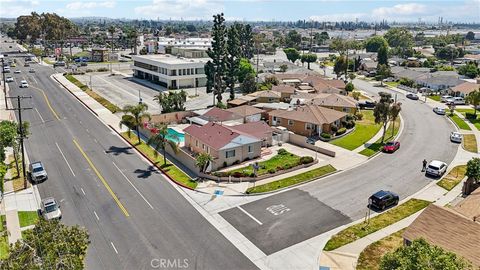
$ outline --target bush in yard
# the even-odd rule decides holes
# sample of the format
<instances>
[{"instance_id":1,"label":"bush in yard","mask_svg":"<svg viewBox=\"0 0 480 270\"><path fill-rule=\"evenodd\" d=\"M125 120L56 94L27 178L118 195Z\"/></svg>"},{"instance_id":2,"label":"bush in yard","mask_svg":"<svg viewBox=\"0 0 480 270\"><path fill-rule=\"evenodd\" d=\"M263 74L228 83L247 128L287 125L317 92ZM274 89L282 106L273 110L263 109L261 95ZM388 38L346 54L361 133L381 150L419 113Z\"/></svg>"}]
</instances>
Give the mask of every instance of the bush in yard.
<instances>
[{"instance_id":1,"label":"bush in yard","mask_svg":"<svg viewBox=\"0 0 480 270\"><path fill-rule=\"evenodd\" d=\"M477 117L477 115L476 114L467 112L465 115L466 118L471 120L475 120Z\"/></svg>"},{"instance_id":2,"label":"bush in yard","mask_svg":"<svg viewBox=\"0 0 480 270\"><path fill-rule=\"evenodd\" d=\"M237 178L241 177L245 177L245 174L241 172L234 172L232 175L232 176Z\"/></svg>"},{"instance_id":3,"label":"bush in yard","mask_svg":"<svg viewBox=\"0 0 480 270\"><path fill-rule=\"evenodd\" d=\"M347 129L350 129L354 127L355 126L355 122L352 120L351 120L347 122L345 126Z\"/></svg>"},{"instance_id":4,"label":"bush in yard","mask_svg":"<svg viewBox=\"0 0 480 270\"><path fill-rule=\"evenodd\" d=\"M276 173L276 169L272 168L267 171L271 174L272 174Z\"/></svg>"},{"instance_id":5,"label":"bush in yard","mask_svg":"<svg viewBox=\"0 0 480 270\"><path fill-rule=\"evenodd\" d=\"M344 127L342 128L340 128L336 133L337 137L339 135L341 135L345 133L347 129Z\"/></svg>"},{"instance_id":6,"label":"bush in yard","mask_svg":"<svg viewBox=\"0 0 480 270\"><path fill-rule=\"evenodd\" d=\"M321 133L321 135L320 136L325 139L331 139L331 134L327 133Z\"/></svg>"},{"instance_id":7,"label":"bush in yard","mask_svg":"<svg viewBox=\"0 0 480 270\"><path fill-rule=\"evenodd\" d=\"M227 162L225 160L223 163L223 167L227 167Z\"/></svg>"},{"instance_id":8,"label":"bush in yard","mask_svg":"<svg viewBox=\"0 0 480 270\"><path fill-rule=\"evenodd\" d=\"M287 170L293 167L292 166L291 164L284 164L286 165L282 166L283 170Z\"/></svg>"},{"instance_id":9,"label":"bush in yard","mask_svg":"<svg viewBox=\"0 0 480 270\"><path fill-rule=\"evenodd\" d=\"M355 114L355 119L358 120L362 120L363 118L363 114L358 112Z\"/></svg>"},{"instance_id":10,"label":"bush in yard","mask_svg":"<svg viewBox=\"0 0 480 270\"><path fill-rule=\"evenodd\" d=\"M343 120L341 122L341 126L344 127L347 125L347 121Z\"/></svg>"},{"instance_id":11,"label":"bush in yard","mask_svg":"<svg viewBox=\"0 0 480 270\"><path fill-rule=\"evenodd\" d=\"M276 169L278 171L280 171L284 169L284 167L282 166L277 166Z\"/></svg>"},{"instance_id":12,"label":"bush in yard","mask_svg":"<svg viewBox=\"0 0 480 270\"><path fill-rule=\"evenodd\" d=\"M354 116L349 114L349 115L346 116L346 121L349 121L354 120Z\"/></svg>"},{"instance_id":13,"label":"bush in yard","mask_svg":"<svg viewBox=\"0 0 480 270\"><path fill-rule=\"evenodd\" d=\"M332 125L331 127L331 131L334 133L336 133L338 129L339 128L335 125Z\"/></svg>"},{"instance_id":14,"label":"bush in yard","mask_svg":"<svg viewBox=\"0 0 480 270\"><path fill-rule=\"evenodd\" d=\"M281 148L277 150L277 153L280 155L284 155L288 154L288 151L283 148Z\"/></svg>"},{"instance_id":15,"label":"bush in yard","mask_svg":"<svg viewBox=\"0 0 480 270\"><path fill-rule=\"evenodd\" d=\"M304 156L300 158L301 165L302 164L308 164L313 162L314 161L313 157L309 156Z\"/></svg>"}]
</instances>

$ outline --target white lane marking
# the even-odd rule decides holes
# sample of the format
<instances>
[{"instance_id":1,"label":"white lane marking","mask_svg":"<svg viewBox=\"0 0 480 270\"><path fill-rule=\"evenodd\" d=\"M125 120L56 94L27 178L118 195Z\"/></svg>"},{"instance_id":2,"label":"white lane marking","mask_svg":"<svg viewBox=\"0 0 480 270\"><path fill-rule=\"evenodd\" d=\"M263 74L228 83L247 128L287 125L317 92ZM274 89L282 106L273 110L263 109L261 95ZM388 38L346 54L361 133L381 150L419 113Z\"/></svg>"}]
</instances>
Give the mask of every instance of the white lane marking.
<instances>
[{"instance_id":1,"label":"white lane marking","mask_svg":"<svg viewBox=\"0 0 480 270\"><path fill-rule=\"evenodd\" d=\"M94 214L97 220L99 220L99 216L97 215L96 211L93 211Z\"/></svg>"},{"instance_id":2,"label":"white lane marking","mask_svg":"<svg viewBox=\"0 0 480 270\"><path fill-rule=\"evenodd\" d=\"M39 85L38 84L38 83L34 76L29 76L34 80L35 84Z\"/></svg>"},{"instance_id":3,"label":"white lane marking","mask_svg":"<svg viewBox=\"0 0 480 270\"><path fill-rule=\"evenodd\" d=\"M76 176L68 161L60 148L57 142L56 145L61 154L65 161L71 172L74 177Z\"/></svg>"},{"instance_id":4,"label":"white lane marking","mask_svg":"<svg viewBox=\"0 0 480 270\"><path fill-rule=\"evenodd\" d=\"M151 209L155 209L154 208L142 194L133 184L120 169L114 162L112 162L113 164L122 175L130 184L135 190L149 206Z\"/></svg>"},{"instance_id":5,"label":"white lane marking","mask_svg":"<svg viewBox=\"0 0 480 270\"><path fill-rule=\"evenodd\" d=\"M39 112L37 108L34 108L37 113L39 116L43 124L44 123L45 123L44 119L43 118Z\"/></svg>"},{"instance_id":6,"label":"white lane marking","mask_svg":"<svg viewBox=\"0 0 480 270\"><path fill-rule=\"evenodd\" d=\"M80 188L84 196L85 194L86 196L85 190L84 192L83 188Z\"/></svg>"},{"instance_id":7,"label":"white lane marking","mask_svg":"<svg viewBox=\"0 0 480 270\"><path fill-rule=\"evenodd\" d=\"M261 222L256 218L245 210L239 206L236 207L244 213L251 218L260 225L263 225L263 223Z\"/></svg>"},{"instance_id":8,"label":"white lane marking","mask_svg":"<svg viewBox=\"0 0 480 270\"><path fill-rule=\"evenodd\" d=\"M112 241L111 244L116 254L118 254L118 252L114 244L113 243Z\"/></svg>"}]
</instances>

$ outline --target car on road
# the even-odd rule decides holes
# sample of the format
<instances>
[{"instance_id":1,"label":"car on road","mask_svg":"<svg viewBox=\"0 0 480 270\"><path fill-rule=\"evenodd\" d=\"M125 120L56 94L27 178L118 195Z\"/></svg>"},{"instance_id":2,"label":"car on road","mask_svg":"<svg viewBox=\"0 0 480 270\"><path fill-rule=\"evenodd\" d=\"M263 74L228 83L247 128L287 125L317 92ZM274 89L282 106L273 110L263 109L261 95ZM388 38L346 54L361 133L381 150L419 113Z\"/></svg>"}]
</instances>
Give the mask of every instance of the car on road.
<instances>
[{"instance_id":1,"label":"car on road","mask_svg":"<svg viewBox=\"0 0 480 270\"><path fill-rule=\"evenodd\" d=\"M66 66L66 63L63 61L58 61L54 63L53 66L53 67L62 66Z\"/></svg>"},{"instance_id":2,"label":"car on road","mask_svg":"<svg viewBox=\"0 0 480 270\"><path fill-rule=\"evenodd\" d=\"M24 67L30 67L30 64L27 62L25 62Z\"/></svg>"},{"instance_id":3,"label":"car on road","mask_svg":"<svg viewBox=\"0 0 480 270\"><path fill-rule=\"evenodd\" d=\"M406 95L406 97L412 100L419 100L419 98L416 94L410 93Z\"/></svg>"},{"instance_id":4,"label":"car on road","mask_svg":"<svg viewBox=\"0 0 480 270\"><path fill-rule=\"evenodd\" d=\"M35 69L31 68L29 69L29 73L35 73Z\"/></svg>"},{"instance_id":5,"label":"car on road","mask_svg":"<svg viewBox=\"0 0 480 270\"><path fill-rule=\"evenodd\" d=\"M9 82L14 82L14 79L11 77L7 77L6 80L7 84Z\"/></svg>"},{"instance_id":6,"label":"car on road","mask_svg":"<svg viewBox=\"0 0 480 270\"><path fill-rule=\"evenodd\" d=\"M22 80L20 83L20 88L28 88L29 86L28 82L26 80Z\"/></svg>"},{"instance_id":7,"label":"car on road","mask_svg":"<svg viewBox=\"0 0 480 270\"><path fill-rule=\"evenodd\" d=\"M390 141L385 144L383 148L383 151L387 153L392 153L399 149L400 147L400 142L398 141Z\"/></svg>"},{"instance_id":8,"label":"car on road","mask_svg":"<svg viewBox=\"0 0 480 270\"><path fill-rule=\"evenodd\" d=\"M3 73L10 73L11 69L10 71L10 67L7 66L3 68Z\"/></svg>"},{"instance_id":9,"label":"car on road","mask_svg":"<svg viewBox=\"0 0 480 270\"><path fill-rule=\"evenodd\" d=\"M60 208L60 206L56 200L52 197L49 197L42 200L41 203L40 215L45 219L48 220L60 219L62 218L62 214Z\"/></svg>"},{"instance_id":10,"label":"car on road","mask_svg":"<svg viewBox=\"0 0 480 270\"><path fill-rule=\"evenodd\" d=\"M438 177L442 176L446 171L448 166L447 165L447 164L441 161L436 160L432 160L428 165L426 169L426 174Z\"/></svg>"},{"instance_id":11,"label":"car on road","mask_svg":"<svg viewBox=\"0 0 480 270\"><path fill-rule=\"evenodd\" d=\"M369 207L378 209L383 210L388 207L391 206L398 204L399 200L399 196L393 192L389 191L380 190L372 195L369 199L368 202Z\"/></svg>"},{"instance_id":12,"label":"car on road","mask_svg":"<svg viewBox=\"0 0 480 270\"><path fill-rule=\"evenodd\" d=\"M444 115L446 114L446 110L444 108L436 107L434 109L433 107L433 112L434 112L439 115Z\"/></svg>"},{"instance_id":13,"label":"car on road","mask_svg":"<svg viewBox=\"0 0 480 270\"><path fill-rule=\"evenodd\" d=\"M16 74L20 74L21 72L21 70L15 70L14 73Z\"/></svg>"},{"instance_id":14,"label":"car on road","mask_svg":"<svg viewBox=\"0 0 480 270\"><path fill-rule=\"evenodd\" d=\"M15 63L11 63L11 67L16 67L16 64Z\"/></svg>"},{"instance_id":15,"label":"car on road","mask_svg":"<svg viewBox=\"0 0 480 270\"><path fill-rule=\"evenodd\" d=\"M37 182L44 181L48 179L48 176L46 171L42 163L43 162L38 161L36 162L30 163L29 167L29 171L31 178L32 182Z\"/></svg>"},{"instance_id":16,"label":"car on road","mask_svg":"<svg viewBox=\"0 0 480 270\"><path fill-rule=\"evenodd\" d=\"M357 105L360 109L373 109L375 107L376 103L375 101L366 100L362 102L358 102Z\"/></svg>"},{"instance_id":17,"label":"car on road","mask_svg":"<svg viewBox=\"0 0 480 270\"><path fill-rule=\"evenodd\" d=\"M462 134L458 132L451 132L450 136L450 140L451 142L460 143L462 142Z\"/></svg>"},{"instance_id":18,"label":"car on road","mask_svg":"<svg viewBox=\"0 0 480 270\"><path fill-rule=\"evenodd\" d=\"M452 96L448 95L443 95L445 96L441 96L441 100L440 101L444 103L448 101L446 100L452 98Z\"/></svg>"}]
</instances>

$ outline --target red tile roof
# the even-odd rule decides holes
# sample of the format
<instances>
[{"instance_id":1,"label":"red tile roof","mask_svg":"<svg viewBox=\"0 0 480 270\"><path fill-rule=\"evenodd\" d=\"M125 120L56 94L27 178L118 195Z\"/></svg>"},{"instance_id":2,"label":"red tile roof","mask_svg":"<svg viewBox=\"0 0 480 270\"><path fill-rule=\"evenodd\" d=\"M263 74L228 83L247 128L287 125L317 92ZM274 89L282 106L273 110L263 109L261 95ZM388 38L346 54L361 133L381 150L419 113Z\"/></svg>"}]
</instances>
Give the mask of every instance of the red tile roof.
<instances>
[{"instance_id":1,"label":"red tile roof","mask_svg":"<svg viewBox=\"0 0 480 270\"><path fill-rule=\"evenodd\" d=\"M195 138L208 145L212 148L217 150L228 144L230 142L235 138L240 135L240 134L231 130L227 127L217 123L210 122L203 126L191 125L183 130L185 133L190 135Z\"/></svg>"}]
</instances>

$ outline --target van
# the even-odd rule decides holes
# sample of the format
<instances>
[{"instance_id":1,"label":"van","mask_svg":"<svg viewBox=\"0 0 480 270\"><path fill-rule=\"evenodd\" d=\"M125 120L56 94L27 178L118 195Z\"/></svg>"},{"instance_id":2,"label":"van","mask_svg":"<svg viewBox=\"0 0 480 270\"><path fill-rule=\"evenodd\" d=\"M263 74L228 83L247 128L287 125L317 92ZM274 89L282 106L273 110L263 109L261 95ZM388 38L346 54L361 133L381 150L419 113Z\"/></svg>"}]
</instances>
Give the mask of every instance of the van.
<instances>
[{"instance_id":1,"label":"van","mask_svg":"<svg viewBox=\"0 0 480 270\"><path fill-rule=\"evenodd\" d=\"M441 97L441 102L445 103L445 101L446 103L448 99L452 98L453 97L449 95L445 95Z\"/></svg>"}]
</instances>

